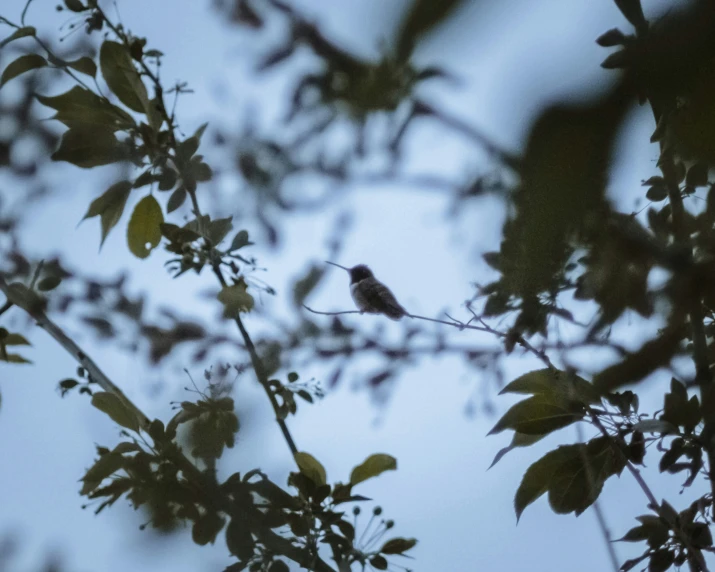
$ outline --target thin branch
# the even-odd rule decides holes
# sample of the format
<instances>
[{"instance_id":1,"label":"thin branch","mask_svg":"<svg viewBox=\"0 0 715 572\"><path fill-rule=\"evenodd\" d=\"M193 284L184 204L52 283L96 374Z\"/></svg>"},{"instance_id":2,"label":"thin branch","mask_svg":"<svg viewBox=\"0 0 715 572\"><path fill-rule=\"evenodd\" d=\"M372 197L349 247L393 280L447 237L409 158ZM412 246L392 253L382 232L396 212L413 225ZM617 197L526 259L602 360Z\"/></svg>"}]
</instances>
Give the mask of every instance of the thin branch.
<instances>
[{"instance_id":1,"label":"thin branch","mask_svg":"<svg viewBox=\"0 0 715 572\"><path fill-rule=\"evenodd\" d=\"M490 330L486 328L457 321L448 321L411 314L405 314L405 316L410 318L438 323L454 327L460 330L468 329L486 332L490 332ZM319 311L311 308L304 304L301 304L305 309L312 313L320 315L328 315L335 316L347 314L364 314L366 313L358 310L340 311Z\"/></svg>"},{"instance_id":2,"label":"thin branch","mask_svg":"<svg viewBox=\"0 0 715 572\"><path fill-rule=\"evenodd\" d=\"M169 451L172 457L184 474L202 488L206 494L206 500L215 508L235 518L250 518L253 524L252 530L262 542L306 568L326 572L334 572L333 568L319 558L316 563L313 555L296 546L289 540L275 533L265 521L265 516L256 508L245 509L243 515L237 514L232 507L232 503L219 488L206 477L180 450ZM92 359L41 310L36 305L32 297L28 296L25 287L19 288L7 283L4 277L0 274L0 288L7 300L27 313L69 354L84 368L91 379L106 391L118 397L127 408L136 416L142 430L148 433L151 421L111 380Z\"/></svg>"},{"instance_id":3,"label":"thin branch","mask_svg":"<svg viewBox=\"0 0 715 572\"><path fill-rule=\"evenodd\" d=\"M299 452L295 442L285 421L281 416L280 406L270 386L266 370L252 340L241 319L240 314L234 318L249 354L254 371L259 382L264 389L276 416L276 421L293 456ZM218 264L213 264L213 271L222 287L226 287L227 284Z\"/></svg>"},{"instance_id":4,"label":"thin branch","mask_svg":"<svg viewBox=\"0 0 715 572\"><path fill-rule=\"evenodd\" d=\"M21 14L21 23L24 28L25 25L25 21L26 15L31 3L32 3L32 0L27 0L26 4Z\"/></svg>"},{"instance_id":5,"label":"thin branch","mask_svg":"<svg viewBox=\"0 0 715 572\"><path fill-rule=\"evenodd\" d=\"M136 415L142 429L148 430L150 421L146 415L128 399L118 386L116 386L94 361L58 326L48 318L44 312L36 307L33 299L27 296L27 288L23 285L21 289L9 285L4 277L0 274L0 289L7 298L6 307L8 303L20 308L30 315L38 324L42 328L53 338L87 371L88 375L106 391L115 395Z\"/></svg>"}]
</instances>

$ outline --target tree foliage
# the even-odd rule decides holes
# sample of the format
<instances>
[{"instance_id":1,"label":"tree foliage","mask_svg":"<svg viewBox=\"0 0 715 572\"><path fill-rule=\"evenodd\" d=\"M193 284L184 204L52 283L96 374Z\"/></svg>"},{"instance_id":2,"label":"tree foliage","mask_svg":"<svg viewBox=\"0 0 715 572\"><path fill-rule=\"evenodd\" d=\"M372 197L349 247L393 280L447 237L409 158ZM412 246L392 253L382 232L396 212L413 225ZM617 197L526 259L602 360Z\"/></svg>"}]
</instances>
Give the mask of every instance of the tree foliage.
<instances>
[{"instance_id":1,"label":"tree foliage","mask_svg":"<svg viewBox=\"0 0 715 572\"><path fill-rule=\"evenodd\" d=\"M705 0L678 7L653 24L637 0L615 0L633 32L612 28L595 40L605 49L603 68L619 71L609 89L585 103L557 102L542 111L531 128L521 157L505 152L467 124L421 98L422 82L450 79L445 69L415 65L412 52L423 39L462 9L464 2L415 0L404 13L390 49L374 62L352 54L331 40L300 11L279 0L218 2L236 24L260 31L268 18L283 19L289 35L258 64L260 72L286 65L300 47L310 52L322 65L300 76L290 93L286 122L299 136L289 145L248 129L234 142L218 128L216 139L235 146L236 170L256 195L255 219L264 229L259 239L237 224L242 220L211 215L204 190L217 178L204 125L186 135L168 95L185 97L187 85L165 86L158 71L164 54L106 13L98 1L65 0L65 9L78 15L95 50L63 57L30 26L2 14L0 22L11 29L0 47L22 45L25 52L2 65L0 87L24 81L25 99L53 112L52 123L65 129L59 138L26 113L21 124L42 143L43 157L84 169L122 164L123 177L93 196L83 219L99 218L101 246L114 228L124 229L128 251L136 257L162 256L175 279L188 272L211 276L217 288L215 303L239 333L244 362L232 366L238 375L250 369L267 397L295 465L285 484L273 482L258 468L219 480L216 466L241 429L232 396L206 372L207 387L195 401L182 401L171 420L149 419L52 319L54 312L75 313L98 338L139 338L148 341L150 362L159 363L180 347L191 347L197 365L220 344L236 345L231 337L170 311L161 325L146 318L143 300L130 297L121 279L107 283L86 277L86 269L68 271L59 260L31 261L15 244L5 253L0 279L5 301L0 316L12 308L26 313L78 362L77 376L59 381L61 394L84 394L122 430L123 440L112 449L98 445L96 461L84 474L80 493L95 502L97 514L121 498L148 511L151 525L164 530L187 524L198 546L221 540L234 560L225 570L287 570L289 561L309 570L385 569L417 544L414 538L390 537L394 521L381 519L377 536L383 544L363 543L341 504L352 503L354 516L360 514L360 483L397 468L396 458L380 452L361 460L343 481L334 481L321 461L295 443L288 422L323 392L287 367L301 355L335 364L328 385L335 385L356 354L375 353L384 365L365 381L368 387L381 387L424 353L457 352L472 366L494 365L520 347L544 365L509 382L501 392L521 396L498 420L489 434L514 431L511 443L497 454L492 467L508 453L571 426L588 424L597 434L587 441L557 446L526 469L513 501L517 519L545 494L554 513L579 515L596 503L608 479L628 472L642 490L646 513L619 540L645 543L642 555L619 565L622 572L642 565L657 571L687 564L690 570L707 570L715 515L715 397L712 368L715 358L715 186L708 179L715 156L715 119L712 103L715 9ZM483 254L496 279L478 287L465 305L468 320L408 316L438 322L465 337L481 332L500 342L490 350L454 349L438 335L432 348L420 349L413 340L424 332L410 322L399 346L365 333L335 315L322 319L303 305L325 274L317 265L296 280L291 300L300 325L260 339L246 329L245 314L256 310L257 296L276 292L255 277L254 241L276 246L280 238L275 213L311 208L310 200L287 196L287 180L307 172L341 184L357 176L357 164L371 152L389 157L390 167L373 178L399 182L410 126L425 119L469 137L507 177L495 180L483 175L465 185L441 181L460 204L486 192L499 193L510 208L499 250ZM629 111L637 104L651 108L656 124L651 140L660 147L656 173L643 182L644 213L618 213L606 191L621 128ZM640 471L648 454L657 458L659 471L679 476L685 489L699 480L712 489L681 510L654 495ZM657 411L640 411L641 382L683 357L691 359L693 376L674 375ZM656 335L631 350L617 343L611 334L634 314L661 325ZM31 361L30 334L0 327L0 359L14 365ZM570 350L606 347L618 358L591 374L572 365ZM331 131L346 123L352 127L349 149L338 160L326 158ZM373 150L368 144L371 117L389 116L393 123ZM72 86L58 94L37 79L52 71L66 75ZM588 324L573 317L577 301L591 301ZM655 288L649 277L658 269L669 272L664 284ZM561 323L577 328L578 336L566 339L559 335ZM10 234L20 222L9 217L0 221ZM4 161L17 177L35 175Z\"/></svg>"}]
</instances>

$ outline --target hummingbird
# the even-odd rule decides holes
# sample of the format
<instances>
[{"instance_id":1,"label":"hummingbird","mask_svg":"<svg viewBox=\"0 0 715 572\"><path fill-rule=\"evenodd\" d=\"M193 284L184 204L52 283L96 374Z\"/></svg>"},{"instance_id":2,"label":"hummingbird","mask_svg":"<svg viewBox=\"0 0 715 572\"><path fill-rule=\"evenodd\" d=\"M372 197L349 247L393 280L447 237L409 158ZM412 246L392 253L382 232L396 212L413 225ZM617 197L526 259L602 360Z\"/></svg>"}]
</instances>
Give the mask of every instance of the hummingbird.
<instances>
[{"instance_id":1,"label":"hummingbird","mask_svg":"<svg viewBox=\"0 0 715 572\"><path fill-rule=\"evenodd\" d=\"M385 315L391 319L396 321L409 314L397 301L394 295L389 288L375 278L369 267L363 264L348 268L326 260L327 263L345 270L350 274L351 283L350 288L351 296L361 313L365 312Z\"/></svg>"}]
</instances>

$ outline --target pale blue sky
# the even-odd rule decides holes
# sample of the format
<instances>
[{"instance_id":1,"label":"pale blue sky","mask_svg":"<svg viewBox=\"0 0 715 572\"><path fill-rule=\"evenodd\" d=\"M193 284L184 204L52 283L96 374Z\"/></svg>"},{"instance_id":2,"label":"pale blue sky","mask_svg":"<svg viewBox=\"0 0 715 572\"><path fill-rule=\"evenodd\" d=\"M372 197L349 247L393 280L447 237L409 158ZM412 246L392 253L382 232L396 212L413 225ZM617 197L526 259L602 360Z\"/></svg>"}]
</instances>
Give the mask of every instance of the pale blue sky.
<instances>
[{"instance_id":1,"label":"pale blue sky","mask_svg":"<svg viewBox=\"0 0 715 572\"><path fill-rule=\"evenodd\" d=\"M517 528L511 502L522 475L531 462L558 443L576 439L573 429L529 449L513 452L487 473L494 454L510 440L508 435L485 438L495 419L484 415L465 416L465 404L481 382L456 359L427 359L401 377L386 407L379 408L349 379L315 406L307 407L290 424L300 447L320 458L332 479L346 479L352 467L373 451L396 455L400 470L364 484L360 492L375 499L397 523L396 534L420 539L409 565L417 571L528 570L600 572L609 568L608 559L591 510L580 517L552 515L544 497L526 510ZM51 550L62 555L67 570L80 572L134 570L217 571L231 562L221 537L214 547L196 547L187 530L165 540L137 529L143 518L122 501L97 517L81 508L78 480L93 460L95 443L110 444L117 439L117 427L80 397L59 400L53 384L74 372L75 365L42 331L31 331L33 367L0 366L3 405L0 414L0 535L11 530L21 543L16 572L34 571ZM612 80L613 74L598 68L606 53L593 40L608 27L628 27L613 3L578 0L508 0L480 8L470 6L417 51L422 63L449 62L449 69L463 80L462 87L436 85L425 91L431 99L478 127L507 148L519 150L532 120L547 101L579 96ZM435 317L448 307L459 313L459 304L471 294L470 282L489 277L479 254L498 247L503 210L496 199L476 200L464 209L456 225L445 224L449 201L436 193L395 191L386 187L357 189L325 213L294 216L286 226L285 246L277 252L254 248L279 296L265 301L278 312L287 312L291 278L325 256L324 238L337 211L353 208L357 217L340 263L368 263L412 312ZM119 0L124 25L165 53L163 77L187 80L196 92L181 101L178 115L187 133L206 120L239 127L247 102L259 102L268 129L289 76L282 67L259 80L247 72L256 55L268 47L224 24L207 2ZM176 305L183 314L215 319L219 310L196 294L214 286L206 275L173 282L163 269L164 253L157 251L145 262L130 257L123 238L124 219L98 254L98 223L90 220L77 227L89 200L114 179L106 169L89 173L70 166L52 166L53 181L61 190L51 204L40 205L24 232L24 246L39 257L62 252L74 266L110 277L120 269L130 272L132 292L148 292L155 304ZM170 400L181 399L185 379L178 366L189 366L189 356L173 370L150 370L140 361L69 327L80 343L149 415L170 418ZM261 467L282 484L292 464L264 398L246 375L235 394L243 424L237 447L224 462L232 471ZM363 54L375 54L379 40L389 34L405 1L363 0L302 0L299 4L334 37ZM646 112L635 112L624 132L623 152L611 183L611 197L628 211L641 179L653 175L656 150L646 142L653 127ZM477 171L459 138L439 127L427 126L415 131L410 164L416 169L458 176ZM632 516L646 512L644 496L627 474L607 482L601 502L615 537L633 526ZM351 309L346 276L336 270L314 294L310 304L325 309ZM34 0L27 21L50 33L67 18L53 10L55 1ZM664 479L648 474L658 499L667 495L678 508L687 501L678 495L680 477ZM513 377L540 364L527 357L507 361L506 372ZM17 20L24 1L3 0L2 14ZM450 338L487 346L495 340L463 332ZM352 316L351 322L371 330L381 318ZM617 544L621 559L639 554L639 546ZM299 372L305 379L326 374L320 367ZM503 412L511 402L499 397L496 408ZM260 328L258 320L248 317L248 328ZM157 396L152 390L159 380L164 386Z\"/></svg>"}]
</instances>

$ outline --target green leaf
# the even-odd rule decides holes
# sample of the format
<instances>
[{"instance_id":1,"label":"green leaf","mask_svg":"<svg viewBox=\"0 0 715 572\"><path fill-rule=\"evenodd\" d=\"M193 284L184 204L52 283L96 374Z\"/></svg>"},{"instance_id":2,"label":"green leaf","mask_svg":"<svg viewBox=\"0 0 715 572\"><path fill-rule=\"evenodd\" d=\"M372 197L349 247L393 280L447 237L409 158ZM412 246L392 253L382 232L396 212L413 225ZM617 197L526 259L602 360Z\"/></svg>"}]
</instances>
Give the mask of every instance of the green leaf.
<instances>
[{"instance_id":1,"label":"green leaf","mask_svg":"<svg viewBox=\"0 0 715 572\"><path fill-rule=\"evenodd\" d=\"M192 538L195 543L202 546L209 543L213 544L218 533L222 530L225 523L225 518L214 512L207 512L199 517L194 523L192 530Z\"/></svg>"},{"instance_id":2,"label":"green leaf","mask_svg":"<svg viewBox=\"0 0 715 572\"><path fill-rule=\"evenodd\" d=\"M118 222L122 215L132 187L130 181L121 181L114 184L102 195L92 202L83 220L89 218L96 216L100 216L102 233L101 240L102 245L111 230Z\"/></svg>"},{"instance_id":3,"label":"green leaf","mask_svg":"<svg viewBox=\"0 0 715 572\"><path fill-rule=\"evenodd\" d=\"M91 168L118 162L127 158L127 150L116 138L110 128L96 126L85 126L71 128L63 134L60 146L51 156L52 161L65 161L82 168Z\"/></svg>"},{"instance_id":4,"label":"green leaf","mask_svg":"<svg viewBox=\"0 0 715 572\"><path fill-rule=\"evenodd\" d=\"M234 237L228 251L231 252L252 244L249 240L249 233L245 230L240 230Z\"/></svg>"},{"instance_id":5,"label":"green leaf","mask_svg":"<svg viewBox=\"0 0 715 572\"><path fill-rule=\"evenodd\" d=\"M384 557L380 555L375 555L377 556L372 557L369 561L372 567L378 570L387 570L388 566L388 562Z\"/></svg>"},{"instance_id":6,"label":"green leaf","mask_svg":"<svg viewBox=\"0 0 715 572\"><path fill-rule=\"evenodd\" d=\"M163 222L163 214L160 206L156 199L151 195L146 195L136 206L130 219L127 231L127 238L130 251L139 258L144 258L148 257L151 251L160 243L162 234L160 226Z\"/></svg>"},{"instance_id":7,"label":"green leaf","mask_svg":"<svg viewBox=\"0 0 715 572\"><path fill-rule=\"evenodd\" d=\"M600 437L583 444L561 446L547 454L529 467L524 476L515 497L515 509L518 520L526 507L548 491L551 509L558 514L573 512L578 516L597 499L606 480L614 474L620 474L626 463L626 457L611 442L609 438Z\"/></svg>"},{"instance_id":8,"label":"green leaf","mask_svg":"<svg viewBox=\"0 0 715 572\"><path fill-rule=\"evenodd\" d=\"M111 90L125 106L139 113L150 113L150 104L146 88L132 61L130 54L124 45L111 41L105 41L100 48L100 65L104 79Z\"/></svg>"},{"instance_id":9,"label":"green leaf","mask_svg":"<svg viewBox=\"0 0 715 572\"><path fill-rule=\"evenodd\" d=\"M92 77L96 77L97 70L97 66L93 59L89 57L81 57L79 59L67 62L66 65L75 70L81 73L88 75Z\"/></svg>"},{"instance_id":10,"label":"green leaf","mask_svg":"<svg viewBox=\"0 0 715 572\"><path fill-rule=\"evenodd\" d=\"M507 411L487 435L496 434L508 428L529 435L544 435L568 425L583 418L584 412L583 405L578 402L570 401L559 395L551 394L540 394L517 403Z\"/></svg>"},{"instance_id":11,"label":"green leaf","mask_svg":"<svg viewBox=\"0 0 715 572\"><path fill-rule=\"evenodd\" d=\"M9 333L0 339L0 343L7 346L18 345L24 345L31 346L30 342L22 335L18 333Z\"/></svg>"},{"instance_id":12,"label":"green leaf","mask_svg":"<svg viewBox=\"0 0 715 572\"><path fill-rule=\"evenodd\" d=\"M372 454L364 462L354 468L351 473L349 484L353 486L368 479L375 477L386 471L397 469L397 462L395 458L386 454Z\"/></svg>"},{"instance_id":13,"label":"green leaf","mask_svg":"<svg viewBox=\"0 0 715 572\"><path fill-rule=\"evenodd\" d=\"M254 299L247 291L247 285L242 278L238 283L233 285L222 288L218 295L218 299L224 306L224 317L229 318L235 318L241 312L248 312L254 307Z\"/></svg>"},{"instance_id":14,"label":"green leaf","mask_svg":"<svg viewBox=\"0 0 715 572\"><path fill-rule=\"evenodd\" d=\"M36 34L36 29L31 26L26 26L16 30L9 36L0 42L0 48L2 48L6 45L13 41L24 37L33 36Z\"/></svg>"},{"instance_id":15,"label":"green leaf","mask_svg":"<svg viewBox=\"0 0 715 572\"><path fill-rule=\"evenodd\" d=\"M47 66L48 64L44 57L36 54L28 54L18 58L7 65L0 77L0 89L6 83L12 79L20 75L29 71Z\"/></svg>"},{"instance_id":16,"label":"green leaf","mask_svg":"<svg viewBox=\"0 0 715 572\"><path fill-rule=\"evenodd\" d=\"M24 364L30 364L33 362L20 355L16 354L9 354L4 351L4 347L0 346L0 361L4 361L9 363Z\"/></svg>"},{"instance_id":17,"label":"green leaf","mask_svg":"<svg viewBox=\"0 0 715 572\"><path fill-rule=\"evenodd\" d=\"M69 127L104 127L115 131L133 128L137 125L134 120L128 113L87 89L76 85L70 90L57 96L52 97L37 95L37 99L41 104L56 110L56 114L53 118L63 123Z\"/></svg>"},{"instance_id":18,"label":"green leaf","mask_svg":"<svg viewBox=\"0 0 715 572\"><path fill-rule=\"evenodd\" d=\"M186 189L183 187L178 187L171 195L167 203L167 213L171 213L181 207L186 200L188 195Z\"/></svg>"},{"instance_id":19,"label":"green leaf","mask_svg":"<svg viewBox=\"0 0 715 572\"><path fill-rule=\"evenodd\" d=\"M529 435L517 432L515 432L510 445L501 449L495 456L489 468L490 469L504 457L509 452L515 448L528 446L537 442L547 435L541 434Z\"/></svg>"},{"instance_id":20,"label":"green leaf","mask_svg":"<svg viewBox=\"0 0 715 572\"><path fill-rule=\"evenodd\" d=\"M389 539L380 549L379 552L383 554L402 554L416 545L418 541L414 538L398 538Z\"/></svg>"},{"instance_id":21,"label":"green leaf","mask_svg":"<svg viewBox=\"0 0 715 572\"><path fill-rule=\"evenodd\" d=\"M600 394L591 383L576 375L559 370L545 368L526 373L511 382L501 390L499 394L509 393L539 395L551 395L563 397L568 400L577 401L587 404L598 404L601 400Z\"/></svg>"},{"instance_id":22,"label":"green leaf","mask_svg":"<svg viewBox=\"0 0 715 572\"><path fill-rule=\"evenodd\" d=\"M139 421L134 413L124 404L120 398L113 394L108 392L96 392L92 397L92 405L105 413L114 421L121 426L136 432L139 432Z\"/></svg>"},{"instance_id":23,"label":"green leaf","mask_svg":"<svg viewBox=\"0 0 715 572\"><path fill-rule=\"evenodd\" d=\"M326 485L327 479L326 471L320 462L307 452L297 452L294 456L301 473L311 480L316 486Z\"/></svg>"}]
</instances>

